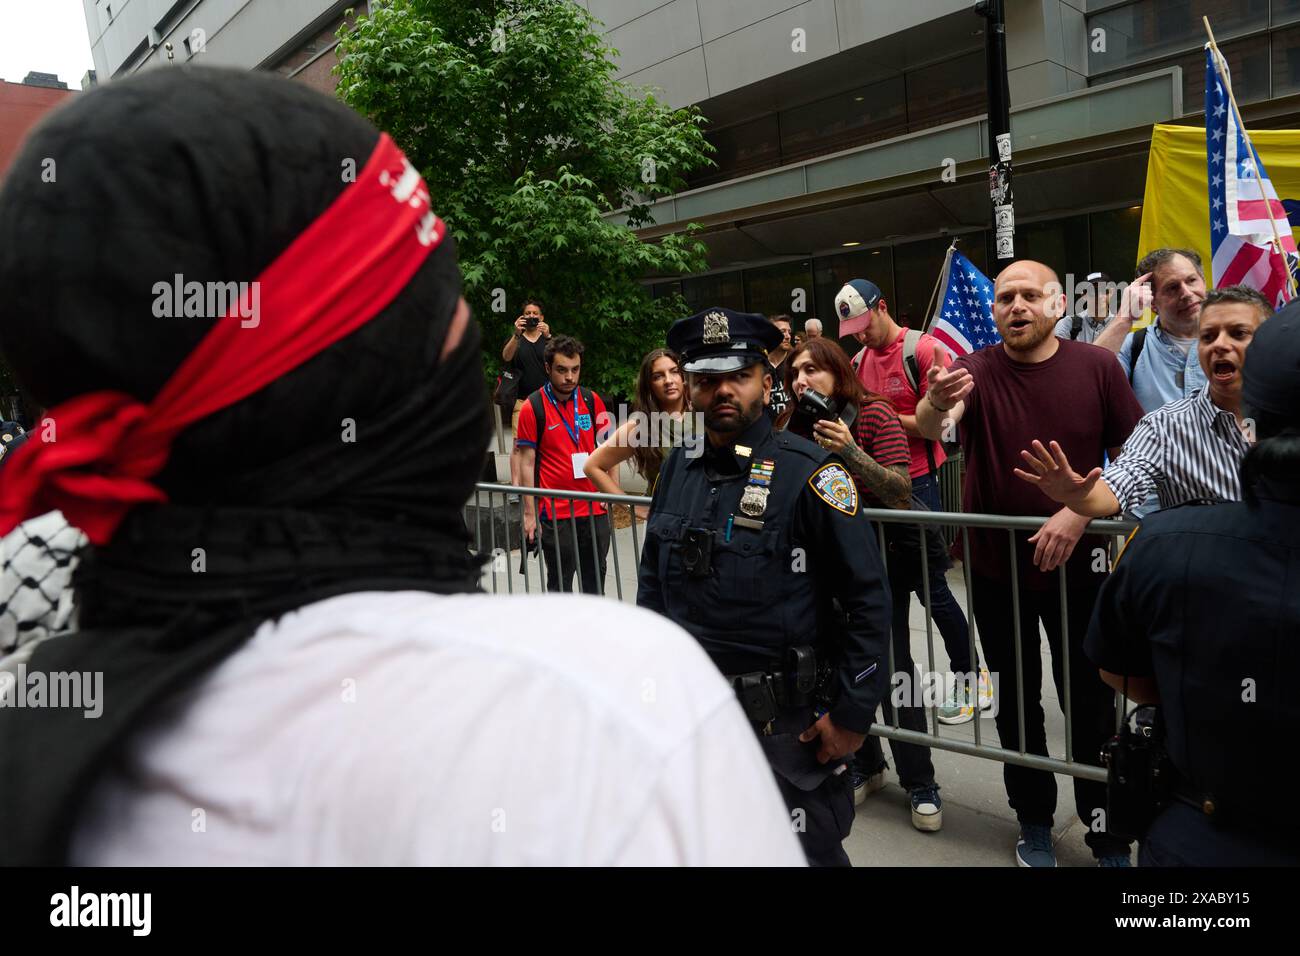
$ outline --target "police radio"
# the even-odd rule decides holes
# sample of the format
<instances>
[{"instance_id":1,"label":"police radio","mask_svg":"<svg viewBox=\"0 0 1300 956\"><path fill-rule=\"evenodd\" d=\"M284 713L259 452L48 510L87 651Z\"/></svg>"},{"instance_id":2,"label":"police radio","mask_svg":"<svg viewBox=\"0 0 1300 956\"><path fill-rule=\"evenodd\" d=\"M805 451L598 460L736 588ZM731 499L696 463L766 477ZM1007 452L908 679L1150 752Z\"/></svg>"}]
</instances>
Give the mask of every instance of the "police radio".
<instances>
[{"instance_id":1,"label":"police radio","mask_svg":"<svg viewBox=\"0 0 1300 956\"><path fill-rule=\"evenodd\" d=\"M1123 838L1142 839L1157 814L1170 802L1176 773L1166 749L1158 709L1152 705L1136 707L1126 716L1119 733L1106 744L1102 753L1102 761L1107 769L1107 832Z\"/></svg>"}]
</instances>

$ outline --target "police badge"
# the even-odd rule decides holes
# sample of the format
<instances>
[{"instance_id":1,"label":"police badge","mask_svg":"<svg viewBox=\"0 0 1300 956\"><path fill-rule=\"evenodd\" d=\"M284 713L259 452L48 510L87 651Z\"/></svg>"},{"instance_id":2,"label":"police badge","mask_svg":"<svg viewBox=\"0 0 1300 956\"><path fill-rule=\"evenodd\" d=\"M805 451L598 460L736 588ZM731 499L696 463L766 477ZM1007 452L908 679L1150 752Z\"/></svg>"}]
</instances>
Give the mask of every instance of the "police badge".
<instances>
[{"instance_id":1,"label":"police badge","mask_svg":"<svg viewBox=\"0 0 1300 956\"><path fill-rule=\"evenodd\" d=\"M750 517L758 517L762 515L766 508L770 488L750 485L744 489L740 503L740 510Z\"/></svg>"},{"instance_id":2,"label":"police badge","mask_svg":"<svg viewBox=\"0 0 1300 956\"><path fill-rule=\"evenodd\" d=\"M750 517L760 517L766 509L775 464L774 460L767 459L751 463L750 482L743 491L740 503L740 510Z\"/></svg>"},{"instance_id":3,"label":"police badge","mask_svg":"<svg viewBox=\"0 0 1300 956\"><path fill-rule=\"evenodd\" d=\"M703 345L724 344L730 342L729 329L729 320L723 312L714 311L704 315Z\"/></svg>"}]
</instances>

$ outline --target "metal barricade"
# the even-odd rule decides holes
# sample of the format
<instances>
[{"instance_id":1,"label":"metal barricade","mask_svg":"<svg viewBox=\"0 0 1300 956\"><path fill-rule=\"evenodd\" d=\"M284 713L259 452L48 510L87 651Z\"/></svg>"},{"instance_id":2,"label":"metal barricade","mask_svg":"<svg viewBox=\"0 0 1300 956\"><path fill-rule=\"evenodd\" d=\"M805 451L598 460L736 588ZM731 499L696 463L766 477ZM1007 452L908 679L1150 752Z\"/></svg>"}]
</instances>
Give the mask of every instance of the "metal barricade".
<instances>
[{"instance_id":1,"label":"metal barricade","mask_svg":"<svg viewBox=\"0 0 1300 956\"><path fill-rule=\"evenodd\" d=\"M495 593L577 591L583 588L634 603L644 521L636 515L636 507L649 507L650 497L553 491L482 482L466 507L466 522L479 553L489 556L484 573L484 587ZM964 589L970 661L977 662L977 630L970 562L969 528L1006 531L1012 571L1009 592L1016 668L1012 685L1007 687L1004 675L993 675L998 695L1014 693L1019 717L1014 749L985 742L978 701L969 739L962 725L950 727L939 723L933 701L925 703L928 733L901 728L896 707L890 724L873 723L870 733L889 739L1104 782L1106 771L1096 764L1077 761L1074 751L1070 653L1063 653L1064 759L1027 752L1025 712L1026 691L1021 663L1027 639L1041 647L1041 635L1023 635L1020 622L1021 598L1015 542L1017 532L1035 532L1048 519L959 513L864 509L861 514L876 523L882 561L888 574L889 556L884 530L885 523L911 525L919 537L922 568L919 578L925 623L926 676L943 673L936 666L928 552L925 546L925 526L960 531L961 567L958 580ZM522 499L523 495L550 502L547 518L538 517L539 552L535 558L519 551L523 538ZM1067 571L1063 564L1057 571L1062 649L1070 648ZM1086 533L1097 535L1127 535L1138 523L1131 521L1093 520ZM569 501L571 515L557 519L555 502ZM888 649L892 692L896 675L892 640ZM572 515L574 503L588 503L588 514ZM605 580L613 569L613 595ZM605 507L602 514L595 514L591 503ZM1116 706L1116 727L1123 714ZM607 545L608 555L599 553Z\"/></svg>"}]
</instances>

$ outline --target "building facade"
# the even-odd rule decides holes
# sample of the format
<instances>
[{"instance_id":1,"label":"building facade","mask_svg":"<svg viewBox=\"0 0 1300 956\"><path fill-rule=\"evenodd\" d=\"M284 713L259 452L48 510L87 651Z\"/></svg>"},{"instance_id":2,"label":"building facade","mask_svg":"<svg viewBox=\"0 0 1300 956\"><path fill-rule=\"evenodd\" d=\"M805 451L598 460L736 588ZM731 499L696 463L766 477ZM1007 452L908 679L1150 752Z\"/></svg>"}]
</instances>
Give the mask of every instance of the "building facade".
<instances>
[{"instance_id":1,"label":"building facade","mask_svg":"<svg viewBox=\"0 0 1300 956\"><path fill-rule=\"evenodd\" d=\"M22 82L10 82L0 79L0 181L4 178L28 130L43 116L75 93L53 74L29 72ZM32 175L40 175L42 170L32 170Z\"/></svg>"},{"instance_id":2,"label":"building facade","mask_svg":"<svg viewBox=\"0 0 1300 956\"><path fill-rule=\"evenodd\" d=\"M83 0L98 83L108 82L150 67L194 62L235 68L273 70L331 93L337 84L333 76L335 35L348 9L363 13L368 9L367 0Z\"/></svg>"},{"instance_id":3,"label":"building facade","mask_svg":"<svg viewBox=\"0 0 1300 956\"><path fill-rule=\"evenodd\" d=\"M620 80L653 89L672 106L697 105L706 117L716 165L692 173L687 190L654 204L655 225L640 231L649 239L701 223L711 269L700 276L648 276L655 295L679 291L693 307L710 304L820 318L834 335L833 295L847 278L867 276L882 286L895 314L914 324L924 320L943 252L953 239L976 266L990 267L984 23L968 0L576 0L596 18L618 54ZM1118 279L1130 278L1135 261L1151 124L1201 121L1204 15L1209 17L1232 72L1237 97L1250 127L1291 127L1300 121L1300 0L1005 0L1015 170L1016 252L1078 276L1100 268ZM334 34L352 0L84 0L100 82L168 62L195 61L273 70L331 90Z\"/></svg>"}]
</instances>

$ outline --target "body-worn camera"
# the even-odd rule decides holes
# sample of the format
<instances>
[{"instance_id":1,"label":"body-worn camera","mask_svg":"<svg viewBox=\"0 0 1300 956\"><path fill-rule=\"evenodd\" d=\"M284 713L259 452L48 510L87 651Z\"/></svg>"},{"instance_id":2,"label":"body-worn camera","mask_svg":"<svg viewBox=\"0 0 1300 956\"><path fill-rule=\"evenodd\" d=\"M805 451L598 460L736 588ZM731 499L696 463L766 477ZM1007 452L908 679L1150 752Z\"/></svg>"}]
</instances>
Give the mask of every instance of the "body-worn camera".
<instances>
[{"instance_id":1,"label":"body-worn camera","mask_svg":"<svg viewBox=\"0 0 1300 956\"><path fill-rule=\"evenodd\" d=\"M712 570L712 554L714 533L711 529L687 528L684 533L682 548L683 567L689 576L699 578L708 577Z\"/></svg>"},{"instance_id":2,"label":"body-worn camera","mask_svg":"<svg viewBox=\"0 0 1300 956\"><path fill-rule=\"evenodd\" d=\"M1104 746L1102 758L1108 770L1106 831L1123 838L1142 839L1155 817L1171 801L1175 771L1166 750L1158 710L1152 705L1135 708L1126 718L1119 733Z\"/></svg>"},{"instance_id":3,"label":"body-worn camera","mask_svg":"<svg viewBox=\"0 0 1300 956\"><path fill-rule=\"evenodd\" d=\"M802 394L787 426L788 431L810 440L814 439L814 426L816 422L835 419L836 414L832 399L808 387Z\"/></svg>"}]
</instances>

